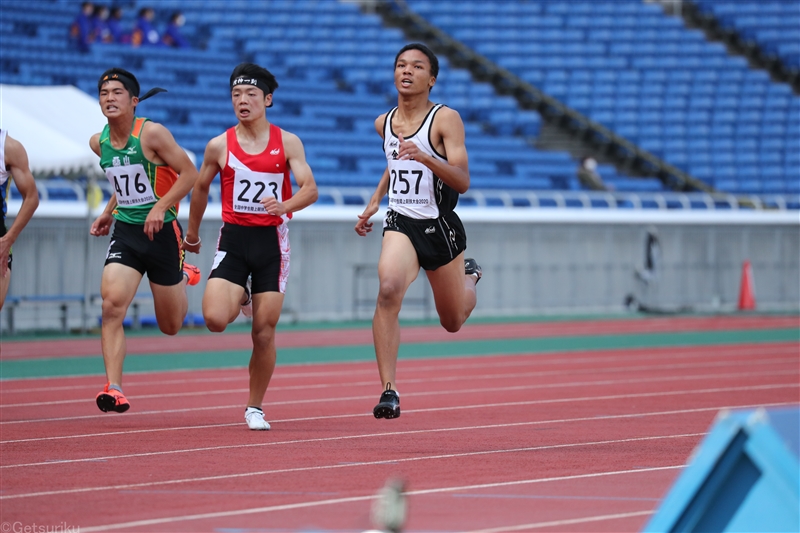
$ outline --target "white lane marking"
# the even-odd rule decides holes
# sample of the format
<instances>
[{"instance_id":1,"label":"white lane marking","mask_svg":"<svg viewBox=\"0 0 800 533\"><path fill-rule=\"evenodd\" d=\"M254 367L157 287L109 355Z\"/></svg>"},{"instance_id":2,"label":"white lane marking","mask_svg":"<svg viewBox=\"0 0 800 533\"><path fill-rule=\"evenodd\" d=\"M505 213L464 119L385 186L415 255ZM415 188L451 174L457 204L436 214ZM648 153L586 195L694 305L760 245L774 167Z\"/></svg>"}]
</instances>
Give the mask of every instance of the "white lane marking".
<instances>
[{"instance_id":1,"label":"white lane marking","mask_svg":"<svg viewBox=\"0 0 800 533\"><path fill-rule=\"evenodd\" d=\"M377 495L365 495L352 497L302 502L280 505L199 514L168 517L89 527L81 527L81 532L91 532L149 526L195 520L230 517L306 508L364 501L375 499ZM416 496L502 487L516 486L532 484L595 478L616 475L635 474L680 469L685 465L668 466L573 475L544 478L536 478L512 481L439 488L405 492L409 496Z\"/></svg>"},{"instance_id":2,"label":"white lane marking","mask_svg":"<svg viewBox=\"0 0 800 533\"><path fill-rule=\"evenodd\" d=\"M396 432L374 433L335 437L327 437L315 439L302 439L250 444L228 445L127 454L113 456L91 457L76 459L53 460L43 462L3 465L0 469L6 469L39 466L51 466L59 464L90 462L101 460L123 459L137 457L145 457L230 449L238 449L269 446L285 444L296 444L393 435L399 436L420 433L428 433L512 427L547 424L552 423L566 423L580 421L591 421L632 418L650 416L660 416L701 412L712 410L731 409L740 409L744 406L733 407L721 407L688 409L617 415L608 415L551 420L522 422L458 427L452 428L441 428ZM532 402L512 402L505 404L479 404L470 408L528 405L536 403L551 403L547 402L530 401ZM453 408L416 409L415 412L425 412L439 410L452 410ZM771 404L758 404L762 407L768 407L780 405L794 405L790 402ZM585 398L580 401L596 401L596 398Z\"/></svg>"},{"instance_id":3,"label":"white lane marking","mask_svg":"<svg viewBox=\"0 0 800 533\"><path fill-rule=\"evenodd\" d=\"M761 367L768 364L795 363L797 358L787 358L785 359L766 359L744 362L738 365L729 361L720 361L711 363L622 367L616 367L604 369L588 369L577 374L600 374L664 370L697 369L710 367L757 366ZM617 380L616 383L623 383L680 379L716 379L722 377L763 376L797 374L800 369L792 370L768 370L761 372L749 372L745 374L730 373L724 374L697 374L690 376L662 376L629 380ZM125 395L131 400L147 400L165 398L181 398L189 396L210 396L218 394L247 394L248 388L225 389L179 392L155 394ZM329 383L313 385L280 386L269 388L270 392L335 388L342 388L374 386L375 380L344 383ZM557 375L572 375L576 372L548 371L538 371L536 372L516 372L509 374L489 374L474 378L481 381L500 379L536 377L551 377ZM465 380L464 376L449 376L441 378L419 379L406 379L403 383L440 383ZM34 402L0 404L0 408L19 407L42 407L42 401ZM87 398L47 402L48 406L89 402ZM595 382L566 382L541 385L537 384L536 387L547 386L565 387L573 383L577 386L584 386ZM610 382L596 382L602 385Z\"/></svg>"},{"instance_id":4,"label":"white lane marking","mask_svg":"<svg viewBox=\"0 0 800 533\"><path fill-rule=\"evenodd\" d=\"M241 473L168 480L107 486L97 486L26 493L0 495L0 500L5 500L58 495L129 489L185 483L192 483L278 474L317 471L388 464L406 463L427 460L437 460L490 455L508 453L515 453L581 447L670 439L693 438L704 436L706 433L689 433L691 434L666 435L577 443L573 443L504 449L495 449L471 452L432 455L346 463L269 470ZM370 437L384 437L389 434L360 435L270 443L262 444L265 446L290 443L331 441ZM409 432L398 432L393 434L398 435L416 433L428 433L453 430L421 430Z\"/></svg>"},{"instance_id":5,"label":"white lane marking","mask_svg":"<svg viewBox=\"0 0 800 533\"><path fill-rule=\"evenodd\" d=\"M143 429L96 433L34 438L0 441L0 444L10 444L79 438L102 437L147 433L203 429L237 426L243 426L244 422L228 423ZM408 414L425 412L446 411L458 409L474 409L498 407L510 407L544 402L539 400L508 402L470 405L466 406L433 408L407 409L402 412ZM278 419L270 419L271 424L281 423L364 417L369 416L368 412L346 414ZM700 410L721 409L740 409L794 405L791 401L775 403L734 406L728 406L717 408L704 408ZM583 399L573 399L577 401L586 401ZM592 400L597 398L588 398L585 400Z\"/></svg>"},{"instance_id":6,"label":"white lane marking","mask_svg":"<svg viewBox=\"0 0 800 533\"><path fill-rule=\"evenodd\" d=\"M539 384L535 385L536 389L580 387L634 383L681 380L681 381L714 379L720 376L742 377L740 373L731 374L665 377L628 379L624 380L607 380L592 382L574 382ZM101 418L115 415L107 413L66 417L34 418L26 417L25 419L0 421L0 425ZM473 394L491 392L505 392L530 389L533 385L527 384L514 386L467 389L460 389L456 392L462 394ZM317 403L321 401L318 397L313 399L276 401L269 402L269 406L286 405L297 405L307 403ZM242 404L219 406L208 406L193 408L182 408L180 412L202 411L235 408L241 408ZM416 397L423 396L448 395L453 394L453 390L438 390L413 393L404 393L404 397L412 396ZM174 414L176 410L164 410L138 411L125 413L125 417L170 413ZM336 398L327 397L324 401L328 403L336 401L357 401L375 398L370 396L355 396ZM795 375L796 371L777 371L763 373L767 375ZM761 387L781 387L792 386L786 384L757 386L753 389L745 388L740 390L757 390ZM716 389L697 390L697 392L724 392L732 389L720 388ZM747 373L747 378L757 374ZM602 397L598 398L615 398L616 396Z\"/></svg>"},{"instance_id":7,"label":"white lane marking","mask_svg":"<svg viewBox=\"0 0 800 533\"><path fill-rule=\"evenodd\" d=\"M433 371L507 367L512 366L581 364L591 362L609 362L614 361L663 359L670 348L669 359L699 357L745 357L749 355L764 355L764 350L769 349L769 355L796 354L798 350L793 346L785 346L786 342L780 342L776 347L771 342L769 346L710 345L696 350L684 350L684 346L616 348L597 350L601 355L593 356L591 350L555 350L533 353L528 352L467 355L460 359L513 358L527 358L527 361L510 361L463 363L447 363L440 365L430 365L431 361L446 361L450 359L435 355L425 356L397 361L405 371ZM125 372L130 385L151 385L212 382L243 379L241 377L176 379L167 381L133 381L135 377L193 372L240 372L247 367L235 367L137 371ZM276 367L275 375L284 378L298 378L361 374L374 374L374 368L307 372L281 373L284 369L297 369L309 365L305 363L291 363ZM11 383L23 383L43 379L37 377L0 379L0 383L5 384L6 389L0 389L0 394L22 391L31 392L51 390L95 389L97 384L77 385L53 388L47 387L20 389L8 389L7 385ZM369 361L340 361L315 365L374 365ZM76 379L101 379L98 375L77 374L57 377L61 380ZM715 352L710 352L708 348L720 348ZM612 351L615 355L602 355ZM414 368L416 364L427 365Z\"/></svg>"},{"instance_id":8,"label":"white lane marking","mask_svg":"<svg viewBox=\"0 0 800 533\"><path fill-rule=\"evenodd\" d=\"M536 529L588 523L602 521L637 517L651 515L655 513L652 509L647 511L639 511L606 515L599 515L580 518L531 523L512 526L502 526L494 528L470 531L466 533L504 533L518 531L526 531L532 529Z\"/></svg>"}]
</instances>

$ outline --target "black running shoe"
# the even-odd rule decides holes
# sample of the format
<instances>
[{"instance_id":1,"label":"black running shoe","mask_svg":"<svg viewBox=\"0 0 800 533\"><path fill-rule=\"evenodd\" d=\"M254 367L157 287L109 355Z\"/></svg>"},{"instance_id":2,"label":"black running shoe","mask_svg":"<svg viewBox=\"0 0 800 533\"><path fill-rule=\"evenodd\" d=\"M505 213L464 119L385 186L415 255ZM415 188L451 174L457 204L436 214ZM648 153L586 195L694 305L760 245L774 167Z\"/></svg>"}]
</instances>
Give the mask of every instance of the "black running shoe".
<instances>
[{"instance_id":1,"label":"black running shoe","mask_svg":"<svg viewBox=\"0 0 800 533\"><path fill-rule=\"evenodd\" d=\"M378 404L374 407L373 412L375 418L381 418L392 419L400 416L400 402L398 393L390 388L390 383L386 390L382 393Z\"/></svg>"},{"instance_id":2,"label":"black running shoe","mask_svg":"<svg viewBox=\"0 0 800 533\"><path fill-rule=\"evenodd\" d=\"M476 275L476 284L481 279L482 275L482 271L481 266L477 264L476 260L468 257L465 261L465 275Z\"/></svg>"}]
</instances>

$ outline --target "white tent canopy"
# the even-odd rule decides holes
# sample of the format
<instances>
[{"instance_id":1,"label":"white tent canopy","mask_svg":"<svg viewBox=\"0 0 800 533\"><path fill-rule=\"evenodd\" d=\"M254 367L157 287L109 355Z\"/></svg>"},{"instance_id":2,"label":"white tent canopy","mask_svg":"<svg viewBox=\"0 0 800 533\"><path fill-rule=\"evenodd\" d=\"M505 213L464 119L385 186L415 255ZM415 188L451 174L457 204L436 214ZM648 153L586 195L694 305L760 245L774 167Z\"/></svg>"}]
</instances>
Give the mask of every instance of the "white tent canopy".
<instances>
[{"instance_id":1,"label":"white tent canopy","mask_svg":"<svg viewBox=\"0 0 800 533\"><path fill-rule=\"evenodd\" d=\"M99 158L89 147L89 140L92 135L101 132L107 122L101 111L98 100L73 86L21 86L0 84L0 128L8 130L10 135L21 142L28 153L31 170L35 174L66 174L92 172L100 173ZM187 152L191 160L195 162L194 153Z\"/></svg>"}]
</instances>

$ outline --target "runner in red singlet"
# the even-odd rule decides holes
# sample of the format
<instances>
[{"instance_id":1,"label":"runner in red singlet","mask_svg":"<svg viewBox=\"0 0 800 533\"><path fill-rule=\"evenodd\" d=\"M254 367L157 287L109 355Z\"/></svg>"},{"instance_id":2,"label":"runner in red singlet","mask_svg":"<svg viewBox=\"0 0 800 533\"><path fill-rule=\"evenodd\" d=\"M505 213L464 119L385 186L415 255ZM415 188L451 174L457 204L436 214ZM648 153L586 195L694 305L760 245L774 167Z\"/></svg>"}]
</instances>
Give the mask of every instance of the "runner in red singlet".
<instances>
[{"instance_id":1,"label":"runner in red singlet","mask_svg":"<svg viewBox=\"0 0 800 533\"><path fill-rule=\"evenodd\" d=\"M205 322L210 331L221 332L242 312L252 319L253 350L250 362L250 394L244 418L251 430L267 430L271 428L264 418L262 403L276 363L275 330L281 312L289 269L290 253L287 223L293 213L310 205L317 199L317 188L311 169L306 161L303 144L297 136L272 124L266 119L265 108L272 106L273 92L279 85L269 71L255 64L243 63L234 69L230 79L232 102L239 124L208 142L200 174L192 195L188 228L183 246L186 251L198 252L201 246L199 228L207 205L210 183L220 173L223 223L202 304ZM298 194L292 195L290 170L299 186Z\"/></svg>"}]
</instances>

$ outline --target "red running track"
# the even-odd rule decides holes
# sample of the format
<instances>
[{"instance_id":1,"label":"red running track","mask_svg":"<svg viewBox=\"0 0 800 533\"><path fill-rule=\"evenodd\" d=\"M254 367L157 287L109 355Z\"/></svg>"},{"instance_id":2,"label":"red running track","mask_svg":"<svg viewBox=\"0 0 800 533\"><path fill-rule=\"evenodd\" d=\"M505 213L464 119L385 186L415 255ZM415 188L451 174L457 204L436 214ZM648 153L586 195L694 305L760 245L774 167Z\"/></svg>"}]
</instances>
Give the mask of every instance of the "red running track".
<instances>
[{"instance_id":1,"label":"red running track","mask_svg":"<svg viewBox=\"0 0 800 533\"><path fill-rule=\"evenodd\" d=\"M800 316L732 316L728 315L707 317L649 317L645 319L610 319L509 323L467 324L457 334L448 333L439 326L403 327L402 336L403 343L424 342L448 342L474 340L651 333L717 331L794 328L800 327ZM130 336L126 339L127 353L134 354L236 350L250 350L252 346L251 334L247 332L222 335L213 335L206 333L183 333L177 336ZM36 341L3 341L0 354L2 360L101 355L99 338L85 338ZM372 328L360 328L301 331L277 331L276 343L280 348L352 345L372 345Z\"/></svg>"},{"instance_id":2,"label":"red running track","mask_svg":"<svg viewBox=\"0 0 800 533\"><path fill-rule=\"evenodd\" d=\"M410 512L406 531L640 531L721 409L798 404L798 343L769 343L749 345L593 351L550 354L400 361L399 370L403 415L397 420L375 420L370 413L379 391L374 362L278 367L264 407L273 426L270 432L249 432L242 419L247 383L246 369L138 374L125 381L133 409L122 415L99 413L94 404L97 377L5 381L0 396L0 507L3 522L80 527L80 531L362 531L370 528L369 509L374 495L388 477L401 477L408 483Z\"/></svg>"}]
</instances>

